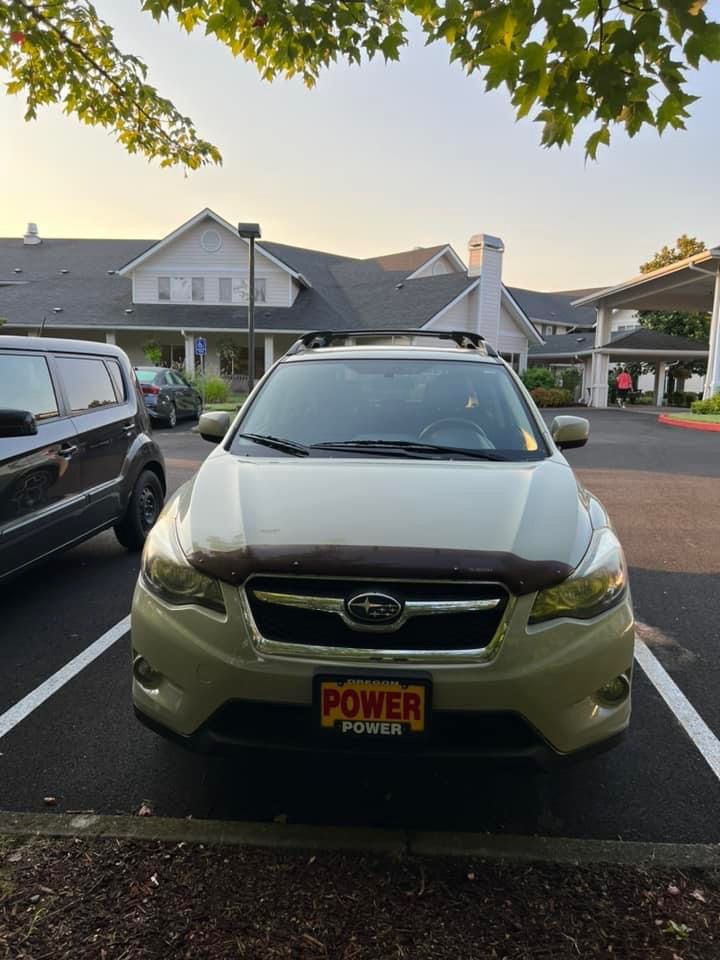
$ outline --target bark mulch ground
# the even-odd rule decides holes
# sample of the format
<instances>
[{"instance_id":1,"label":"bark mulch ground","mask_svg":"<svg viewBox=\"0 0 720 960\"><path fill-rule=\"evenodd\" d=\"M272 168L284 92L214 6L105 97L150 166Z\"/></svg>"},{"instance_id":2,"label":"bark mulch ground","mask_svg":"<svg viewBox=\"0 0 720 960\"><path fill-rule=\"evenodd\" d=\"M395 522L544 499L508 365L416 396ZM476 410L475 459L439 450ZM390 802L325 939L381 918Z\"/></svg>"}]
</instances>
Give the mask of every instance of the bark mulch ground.
<instances>
[{"instance_id":1,"label":"bark mulch ground","mask_svg":"<svg viewBox=\"0 0 720 960\"><path fill-rule=\"evenodd\" d=\"M600 866L591 868L337 854L114 840L21 840L0 838L0 957L16 960L117 960L194 958L268 960L321 960L326 957L341 960L500 960L586 958L639 958L653 960L720 960L720 875L716 872Z\"/></svg>"}]
</instances>

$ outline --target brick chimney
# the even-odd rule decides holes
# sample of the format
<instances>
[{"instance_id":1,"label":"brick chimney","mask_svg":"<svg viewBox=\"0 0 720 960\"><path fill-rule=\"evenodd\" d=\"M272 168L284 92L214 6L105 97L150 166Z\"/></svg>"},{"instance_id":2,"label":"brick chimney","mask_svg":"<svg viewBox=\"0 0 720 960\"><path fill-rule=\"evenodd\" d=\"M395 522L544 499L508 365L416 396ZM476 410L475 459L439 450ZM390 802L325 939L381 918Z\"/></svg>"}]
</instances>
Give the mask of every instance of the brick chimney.
<instances>
[{"instance_id":1,"label":"brick chimney","mask_svg":"<svg viewBox=\"0 0 720 960\"><path fill-rule=\"evenodd\" d=\"M41 243L42 241L39 233L37 224L31 222L27 224L27 228L23 238L24 245L36 245Z\"/></svg>"},{"instance_id":2,"label":"brick chimney","mask_svg":"<svg viewBox=\"0 0 720 960\"><path fill-rule=\"evenodd\" d=\"M478 329L492 344L496 344L499 337L502 282L502 265L504 245L500 238L486 234L477 234L470 237L468 257L469 261L468 276L481 278L479 295L478 316Z\"/></svg>"}]
</instances>

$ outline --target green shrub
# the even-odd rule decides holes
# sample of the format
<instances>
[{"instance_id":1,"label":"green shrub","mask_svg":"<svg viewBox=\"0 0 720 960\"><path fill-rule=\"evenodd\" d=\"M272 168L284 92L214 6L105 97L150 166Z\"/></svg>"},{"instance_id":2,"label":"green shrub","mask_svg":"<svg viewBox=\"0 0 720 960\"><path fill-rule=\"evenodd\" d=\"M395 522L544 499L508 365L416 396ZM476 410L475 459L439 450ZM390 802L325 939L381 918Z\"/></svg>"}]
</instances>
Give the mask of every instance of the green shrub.
<instances>
[{"instance_id":1,"label":"green shrub","mask_svg":"<svg viewBox=\"0 0 720 960\"><path fill-rule=\"evenodd\" d=\"M692 402L691 409L694 414L720 414L720 392L712 397L705 400L696 400Z\"/></svg>"},{"instance_id":2,"label":"green shrub","mask_svg":"<svg viewBox=\"0 0 720 960\"><path fill-rule=\"evenodd\" d=\"M522 381L528 390L532 392L536 388L554 388L556 384L555 376L549 368L539 367L528 367L521 376Z\"/></svg>"},{"instance_id":3,"label":"green shrub","mask_svg":"<svg viewBox=\"0 0 720 960\"><path fill-rule=\"evenodd\" d=\"M697 394L690 392L676 392L670 395L669 400L670 406L691 407L692 403L697 402Z\"/></svg>"},{"instance_id":4,"label":"green shrub","mask_svg":"<svg viewBox=\"0 0 720 960\"><path fill-rule=\"evenodd\" d=\"M195 388L204 396L204 401L209 404L220 403L225 403L228 399L230 392L229 386L223 378L210 376L205 378L199 377L195 378L194 384Z\"/></svg>"},{"instance_id":5,"label":"green shrub","mask_svg":"<svg viewBox=\"0 0 720 960\"><path fill-rule=\"evenodd\" d=\"M575 396L576 393L582 382L582 375L581 371L574 367L572 367L562 371L560 375L560 384L562 388L569 391Z\"/></svg>"},{"instance_id":6,"label":"green shrub","mask_svg":"<svg viewBox=\"0 0 720 960\"><path fill-rule=\"evenodd\" d=\"M539 387L532 390L531 394L536 404L540 407L559 407L573 404L573 397L569 390L554 388L547 389Z\"/></svg>"},{"instance_id":7,"label":"green shrub","mask_svg":"<svg viewBox=\"0 0 720 960\"><path fill-rule=\"evenodd\" d=\"M142 348L144 356L150 365L159 366L162 360L162 348L156 339L150 339L143 344Z\"/></svg>"}]
</instances>

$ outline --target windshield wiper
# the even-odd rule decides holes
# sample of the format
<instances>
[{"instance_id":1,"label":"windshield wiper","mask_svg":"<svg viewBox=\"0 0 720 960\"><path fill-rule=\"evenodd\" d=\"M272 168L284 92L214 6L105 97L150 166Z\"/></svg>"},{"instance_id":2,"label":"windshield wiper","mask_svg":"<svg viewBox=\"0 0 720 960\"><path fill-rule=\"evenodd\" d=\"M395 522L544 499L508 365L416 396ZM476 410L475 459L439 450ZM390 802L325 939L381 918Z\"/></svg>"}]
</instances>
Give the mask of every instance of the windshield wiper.
<instances>
[{"instance_id":1,"label":"windshield wiper","mask_svg":"<svg viewBox=\"0 0 720 960\"><path fill-rule=\"evenodd\" d=\"M279 438L269 435L265 435L253 433L237 433L237 437L250 440L255 443L275 449L297 456L309 456L309 449L304 445L288 439Z\"/></svg>"},{"instance_id":2,"label":"windshield wiper","mask_svg":"<svg viewBox=\"0 0 720 960\"><path fill-rule=\"evenodd\" d=\"M460 455L469 459L478 459L490 461L507 461L508 457L492 451L463 448L425 443L418 441L390 440L359 440L355 441L345 441L329 442L312 444L310 449L341 450L374 450L381 452L393 453L398 451L421 455L434 454L451 454Z\"/></svg>"}]
</instances>

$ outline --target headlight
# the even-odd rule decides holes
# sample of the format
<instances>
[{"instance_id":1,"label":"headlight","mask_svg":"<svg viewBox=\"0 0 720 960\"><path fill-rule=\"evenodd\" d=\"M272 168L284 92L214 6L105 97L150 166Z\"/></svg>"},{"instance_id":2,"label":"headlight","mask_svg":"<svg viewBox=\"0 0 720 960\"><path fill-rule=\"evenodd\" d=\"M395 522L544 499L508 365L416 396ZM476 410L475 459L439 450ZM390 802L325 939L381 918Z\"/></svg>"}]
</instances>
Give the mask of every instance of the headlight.
<instances>
[{"instance_id":1,"label":"headlight","mask_svg":"<svg viewBox=\"0 0 720 960\"><path fill-rule=\"evenodd\" d=\"M145 544L142 561L142 571L145 584L151 592L171 604L180 605L197 604L225 614L225 607L219 582L203 574L188 563L181 549L176 535L174 511L170 510L163 514L153 528Z\"/></svg>"},{"instance_id":2,"label":"headlight","mask_svg":"<svg viewBox=\"0 0 720 960\"><path fill-rule=\"evenodd\" d=\"M559 585L539 592L529 618L530 624L565 616L586 619L596 616L612 606L622 598L627 582L625 560L621 545L611 529L603 528L594 533L589 549L578 567L571 576Z\"/></svg>"}]
</instances>

